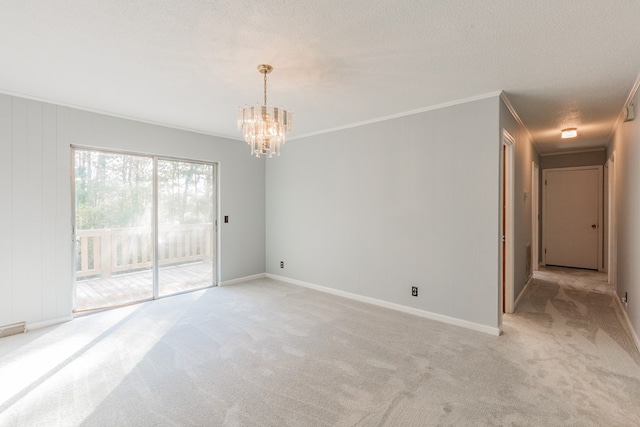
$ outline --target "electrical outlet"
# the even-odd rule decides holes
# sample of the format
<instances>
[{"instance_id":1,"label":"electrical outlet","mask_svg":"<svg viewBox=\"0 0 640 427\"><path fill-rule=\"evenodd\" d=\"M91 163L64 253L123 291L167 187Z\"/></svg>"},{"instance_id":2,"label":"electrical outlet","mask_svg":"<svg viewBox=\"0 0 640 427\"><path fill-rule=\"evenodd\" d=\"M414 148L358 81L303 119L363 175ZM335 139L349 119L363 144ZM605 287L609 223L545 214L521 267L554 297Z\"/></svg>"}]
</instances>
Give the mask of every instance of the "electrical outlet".
<instances>
[{"instance_id":1,"label":"electrical outlet","mask_svg":"<svg viewBox=\"0 0 640 427\"><path fill-rule=\"evenodd\" d=\"M414 286L412 286L412 290L411 292L412 296L417 297L418 295L418 287Z\"/></svg>"},{"instance_id":2,"label":"electrical outlet","mask_svg":"<svg viewBox=\"0 0 640 427\"><path fill-rule=\"evenodd\" d=\"M284 261L280 261L280 268L284 268Z\"/></svg>"}]
</instances>

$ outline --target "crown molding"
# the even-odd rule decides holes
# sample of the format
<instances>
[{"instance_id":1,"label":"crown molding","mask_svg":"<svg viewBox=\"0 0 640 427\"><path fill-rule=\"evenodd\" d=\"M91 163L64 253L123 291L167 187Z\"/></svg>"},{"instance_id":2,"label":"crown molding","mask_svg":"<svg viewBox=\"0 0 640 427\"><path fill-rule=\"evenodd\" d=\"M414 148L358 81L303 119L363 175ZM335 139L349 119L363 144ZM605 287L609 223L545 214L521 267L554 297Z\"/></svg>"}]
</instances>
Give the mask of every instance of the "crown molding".
<instances>
[{"instance_id":1,"label":"crown molding","mask_svg":"<svg viewBox=\"0 0 640 427\"><path fill-rule=\"evenodd\" d=\"M615 134L620 126L624 121L626 114L626 108L635 96L637 92L640 87L640 73L639 73L624 103L622 108L612 129L607 139L607 145L608 147L611 143Z\"/></svg>"},{"instance_id":2,"label":"crown molding","mask_svg":"<svg viewBox=\"0 0 640 427\"><path fill-rule=\"evenodd\" d=\"M500 96L501 92L497 91L484 94L434 105L399 113L358 122L342 126L304 134L289 138L288 141L298 139L344 130L394 119L440 109L471 102Z\"/></svg>"},{"instance_id":3,"label":"crown molding","mask_svg":"<svg viewBox=\"0 0 640 427\"><path fill-rule=\"evenodd\" d=\"M500 97L505 104L505 105L516 121L522 128L525 132L529 138L536 151L538 151L536 147L535 141L528 129L523 122L515 109L512 104L507 95L504 91L500 91Z\"/></svg>"},{"instance_id":4,"label":"crown molding","mask_svg":"<svg viewBox=\"0 0 640 427\"><path fill-rule=\"evenodd\" d=\"M110 117L133 121L156 126L206 135L229 140L238 141L244 141L239 137L235 137L209 132L201 129L193 128L183 127L161 122L156 122L151 120L143 119L137 117L124 115L106 111L81 106L69 103L61 102L12 91L8 91L0 89L0 94L49 104L60 107L69 108Z\"/></svg>"}]
</instances>

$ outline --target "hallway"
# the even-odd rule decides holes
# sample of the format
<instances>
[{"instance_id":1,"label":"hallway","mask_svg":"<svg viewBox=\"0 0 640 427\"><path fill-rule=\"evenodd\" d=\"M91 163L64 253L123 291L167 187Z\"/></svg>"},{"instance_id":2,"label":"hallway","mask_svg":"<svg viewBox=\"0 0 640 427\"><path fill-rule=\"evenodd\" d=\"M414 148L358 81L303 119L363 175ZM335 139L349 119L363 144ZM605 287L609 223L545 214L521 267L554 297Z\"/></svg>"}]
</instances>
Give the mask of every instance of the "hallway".
<instances>
[{"instance_id":1,"label":"hallway","mask_svg":"<svg viewBox=\"0 0 640 427\"><path fill-rule=\"evenodd\" d=\"M601 418L604 413L623 413L627 420L622 424L620 418L612 425L636 425L640 420L640 412L637 405L640 394L640 354L628 329L612 288L607 282L607 273L569 268L553 267L541 267L535 274L515 313L504 317L504 334L508 340L518 343L528 364L541 382L557 392L559 396L573 406L580 409L581 415L593 421Z\"/></svg>"},{"instance_id":2,"label":"hallway","mask_svg":"<svg viewBox=\"0 0 640 427\"><path fill-rule=\"evenodd\" d=\"M566 344L573 348L591 343L597 351L614 351L610 346L614 345L616 351L623 350L636 364L640 365L640 354L628 329L622 312L615 300L616 297L612 288L607 282L607 273L593 271L549 266L543 267L534 273L534 278L514 315L530 322L534 331L546 330L559 342L566 338ZM586 338L587 342L568 340L574 336ZM585 352L590 350L584 347Z\"/></svg>"},{"instance_id":3,"label":"hallway","mask_svg":"<svg viewBox=\"0 0 640 427\"><path fill-rule=\"evenodd\" d=\"M588 270L550 266L543 267L541 266L539 270L534 272L534 280L546 282L553 282L559 285L559 287L603 293L613 293L613 288L607 283L607 273L603 272Z\"/></svg>"}]
</instances>

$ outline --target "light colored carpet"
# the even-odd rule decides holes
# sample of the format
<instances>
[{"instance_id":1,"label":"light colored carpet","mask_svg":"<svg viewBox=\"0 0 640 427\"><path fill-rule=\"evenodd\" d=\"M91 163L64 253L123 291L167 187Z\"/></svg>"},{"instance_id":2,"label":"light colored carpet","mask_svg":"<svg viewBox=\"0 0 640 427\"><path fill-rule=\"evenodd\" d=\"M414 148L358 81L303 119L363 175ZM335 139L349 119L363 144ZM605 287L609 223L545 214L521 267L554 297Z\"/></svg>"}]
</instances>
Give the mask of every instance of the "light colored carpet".
<instances>
[{"instance_id":1,"label":"light colored carpet","mask_svg":"<svg viewBox=\"0 0 640 427\"><path fill-rule=\"evenodd\" d=\"M207 290L83 317L62 325L0 340L0 425L47 426L176 426L225 425L236 426L468 425L623 426L640 425L640 357L630 337L621 326L607 286L580 286L580 279L567 286L567 273L545 270L535 279L516 314L505 317L503 336L495 337L267 279Z\"/></svg>"}]
</instances>

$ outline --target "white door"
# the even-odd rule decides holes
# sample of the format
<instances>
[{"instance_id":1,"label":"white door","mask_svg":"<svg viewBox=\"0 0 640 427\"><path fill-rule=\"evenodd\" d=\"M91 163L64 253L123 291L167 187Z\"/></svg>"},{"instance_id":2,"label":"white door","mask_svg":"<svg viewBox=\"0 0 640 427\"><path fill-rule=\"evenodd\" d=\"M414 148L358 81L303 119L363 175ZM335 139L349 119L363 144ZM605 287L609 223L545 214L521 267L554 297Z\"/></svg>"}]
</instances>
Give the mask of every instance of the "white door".
<instances>
[{"instance_id":1,"label":"white door","mask_svg":"<svg viewBox=\"0 0 640 427\"><path fill-rule=\"evenodd\" d=\"M598 269L601 202L602 174L602 166L554 169L544 170L544 215L543 219L544 257L546 265L551 265L591 269Z\"/></svg>"}]
</instances>

